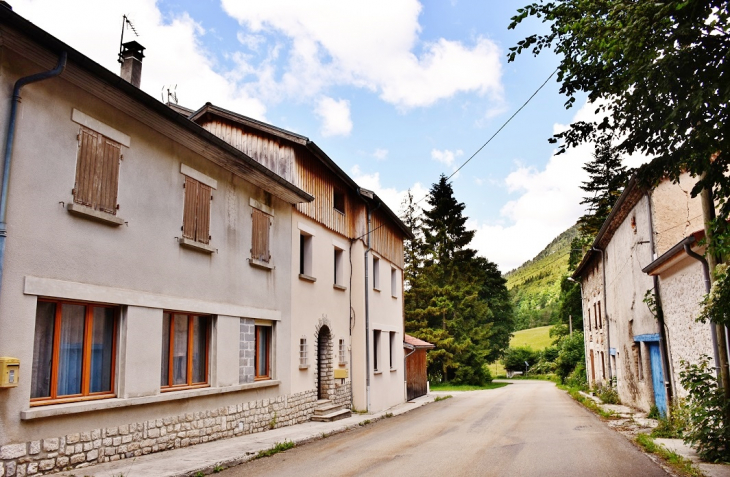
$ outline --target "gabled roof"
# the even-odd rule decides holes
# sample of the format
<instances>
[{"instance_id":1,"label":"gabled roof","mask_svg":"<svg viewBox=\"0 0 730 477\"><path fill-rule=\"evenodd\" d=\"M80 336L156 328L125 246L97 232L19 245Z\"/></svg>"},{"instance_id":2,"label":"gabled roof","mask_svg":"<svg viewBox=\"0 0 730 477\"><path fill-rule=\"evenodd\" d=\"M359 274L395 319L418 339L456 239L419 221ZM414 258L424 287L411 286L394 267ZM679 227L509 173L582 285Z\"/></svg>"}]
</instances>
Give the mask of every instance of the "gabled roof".
<instances>
[{"instance_id":1,"label":"gabled roof","mask_svg":"<svg viewBox=\"0 0 730 477\"><path fill-rule=\"evenodd\" d=\"M65 51L68 56L67 67L59 77L76 86L161 134L199 154L214 163L291 204L313 201L312 196L277 175L247 155L206 130L186 117L141 90L17 14L7 7L0 5L0 31L3 47L19 53L43 68L50 68L56 65L58 55Z\"/></svg>"},{"instance_id":2,"label":"gabled roof","mask_svg":"<svg viewBox=\"0 0 730 477\"><path fill-rule=\"evenodd\" d=\"M336 176L355 192L361 191L360 186L346 173L315 143L308 138L304 136L214 105L208 102L201 108L189 115L189 119L194 122L203 121L206 117L215 116L240 125L261 131L305 148ZM371 200L376 206L380 204L379 208L403 233L409 240L414 238L413 233L387 205L374 193L372 199L362 198L367 201Z\"/></svg>"},{"instance_id":3,"label":"gabled roof","mask_svg":"<svg viewBox=\"0 0 730 477\"><path fill-rule=\"evenodd\" d=\"M409 345L417 349L430 349L435 348L435 345L407 334L404 334L404 344Z\"/></svg>"}]
</instances>

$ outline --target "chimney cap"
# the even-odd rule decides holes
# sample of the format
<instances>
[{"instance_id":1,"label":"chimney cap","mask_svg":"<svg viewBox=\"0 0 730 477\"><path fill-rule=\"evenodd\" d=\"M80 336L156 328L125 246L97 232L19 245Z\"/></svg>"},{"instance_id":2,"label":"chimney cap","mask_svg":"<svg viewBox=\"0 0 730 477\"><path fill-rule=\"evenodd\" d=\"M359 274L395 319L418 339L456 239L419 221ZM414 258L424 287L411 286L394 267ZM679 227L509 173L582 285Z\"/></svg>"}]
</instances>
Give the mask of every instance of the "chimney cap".
<instances>
[{"instance_id":1,"label":"chimney cap","mask_svg":"<svg viewBox=\"0 0 730 477\"><path fill-rule=\"evenodd\" d=\"M141 61L144 56L143 52L146 48L144 47L136 41L133 40L122 44L122 51L121 53L122 57L127 57L132 56Z\"/></svg>"}]
</instances>

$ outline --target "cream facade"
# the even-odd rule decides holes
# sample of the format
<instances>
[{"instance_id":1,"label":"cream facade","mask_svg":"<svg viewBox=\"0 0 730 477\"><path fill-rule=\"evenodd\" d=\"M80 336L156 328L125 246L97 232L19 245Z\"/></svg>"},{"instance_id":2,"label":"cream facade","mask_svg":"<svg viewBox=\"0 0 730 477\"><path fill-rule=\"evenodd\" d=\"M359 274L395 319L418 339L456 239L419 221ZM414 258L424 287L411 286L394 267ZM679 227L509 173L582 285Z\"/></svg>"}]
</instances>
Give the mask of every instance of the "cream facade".
<instances>
[{"instance_id":1,"label":"cream facade","mask_svg":"<svg viewBox=\"0 0 730 477\"><path fill-rule=\"evenodd\" d=\"M7 208L7 234L0 287L0 355L19 359L19 379L0 392L0 474L10 477L70 469L303 422L311 419L320 398L350 407L366 387L366 372L358 376L352 363L365 361L365 331L365 254L368 235L373 239L368 258L379 253L384 283L402 278L402 239L409 233L390 211L377 213L384 229L368 234L366 209L378 207L379 198L358 198L355 184L294 136L288 144L291 160L277 161L237 147L131 85L3 7L0 11L0 87L9 97L16 79L53 68L65 51L69 58L60 76L24 86L17 118ZM404 401L402 284L371 299L371 322L398 342L386 379L373 380L372 412ZM324 196L294 175L305 147L330 170L331 182L346 193L345 230L317 214ZM312 237L311 273L299 273L301 233ZM8 131L8 100L0 105L0 129ZM279 129L261 124L267 135Z\"/></svg>"},{"instance_id":2,"label":"cream facade","mask_svg":"<svg viewBox=\"0 0 730 477\"><path fill-rule=\"evenodd\" d=\"M694 231L702 228L702 212L699 198L692 198L690 192L696 181L687 174L683 174L678 182L663 181L650 191L641 189L633 179L615 205L611 214L599 233L592 248L573 275L582 281L584 322L590 316L594 331L585 326L588 376L591 384L600 382L597 372L592 376L588 354L596 355L595 342L601 340L595 332L596 306L601 296L604 304L603 319L606 329L602 338L606 343L608 377L613 379L622 402L647 411L655 404L664 413L672 399L687 395L679 384L680 360L695 362L701 354L712 355L709 326L694 322L705 290L701 264L684 253L679 254L677 243L688 239ZM605 263L605 284L597 275Z\"/></svg>"}]
</instances>

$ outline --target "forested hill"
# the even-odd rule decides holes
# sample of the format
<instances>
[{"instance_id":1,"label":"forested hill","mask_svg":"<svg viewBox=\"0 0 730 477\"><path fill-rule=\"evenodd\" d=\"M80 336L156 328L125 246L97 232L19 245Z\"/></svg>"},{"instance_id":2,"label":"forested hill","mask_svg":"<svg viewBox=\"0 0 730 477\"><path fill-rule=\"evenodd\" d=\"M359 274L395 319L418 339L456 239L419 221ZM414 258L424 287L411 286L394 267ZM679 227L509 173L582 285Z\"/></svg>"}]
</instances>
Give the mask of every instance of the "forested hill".
<instances>
[{"instance_id":1,"label":"forested hill","mask_svg":"<svg viewBox=\"0 0 730 477\"><path fill-rule=\"evenodd\" d=\"M557 312L561 278L567 274L571 242L577 234L577 226L574 225L557 237L536 256L505 275L514 306L516 330L525 329L551 324L558 321Z\"/></svg>"}]
</instances>

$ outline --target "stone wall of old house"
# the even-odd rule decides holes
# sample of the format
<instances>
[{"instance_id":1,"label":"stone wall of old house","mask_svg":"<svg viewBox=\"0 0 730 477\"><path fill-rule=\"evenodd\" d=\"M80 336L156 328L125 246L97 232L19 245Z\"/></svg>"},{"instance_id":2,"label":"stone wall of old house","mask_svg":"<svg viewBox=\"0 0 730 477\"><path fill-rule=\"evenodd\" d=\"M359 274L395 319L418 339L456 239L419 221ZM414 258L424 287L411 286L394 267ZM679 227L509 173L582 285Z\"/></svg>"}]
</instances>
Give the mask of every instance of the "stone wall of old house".
<instances>
[{"instance_id":1,"label":"stone wall of old house","mask_svg":"<svg viewBox=\"0 0 730 477\"><path fill-rule=\"evenodd\" d=\"M606 339L606 317L603 309L605 302L603 295L603 268L600 254L596 254L586 268L583 275L582 284L583 328L585 344L586 370L589 386L593 387L599 384L606 384L609 374L608 368L609 364L608 359L609 352ZM600 306L600 321L598 316Z\"/></svg>"},{"instance_id":2,"label":"stone wall of old house","mask_svg":"<svg viewBox=\"0 0 730 477\"><path fill-rule=\"evenodd\" d=\"M691 197L691 191L698 180L685 173L680 176L678 183L667 180L662 181L651 193L653 212L655 247L656 255L660 256L676 244L693 233L704 228L703 222L701 201L699 196Z\"/></svg>"},{"instance_id":3,"label":"stone wall of old house","mask_svg":"<svg viewBox=\"0 0 730 477\"><path fill-rule=\"evenodd\" d=\"M0 477L23 477L86 467L94 464L136 457L157 452L298 424L309 420L313 414L317 398L316 389L304 392L267 399L243 402L239 404L198 412L181 414L140 422L126 423L115 427L91 429L81 429L77 432L61 436L53 436L29 442L0 446ZM350 403L349 385L337 386L335 396Z\"/></svg>"},{"instance_id":4,"label":"stone wall of old house","mask_svg":"<svg viewBox=\"0 0 730 477\"><path fill-rule=\"evenodd\" d=\"M683 398L687 396L687 391L681 386L679 376L682 369L681 362L697 363L703 354L713 359L713 354L710 323L697 323L696 318L699 314L701 302L705 293L705 289L702 266L699 262L683 254L683 258L659 274L662 303L670 351L670 360L672 383L678 397Z\"/></svg>"}]
</instances>

